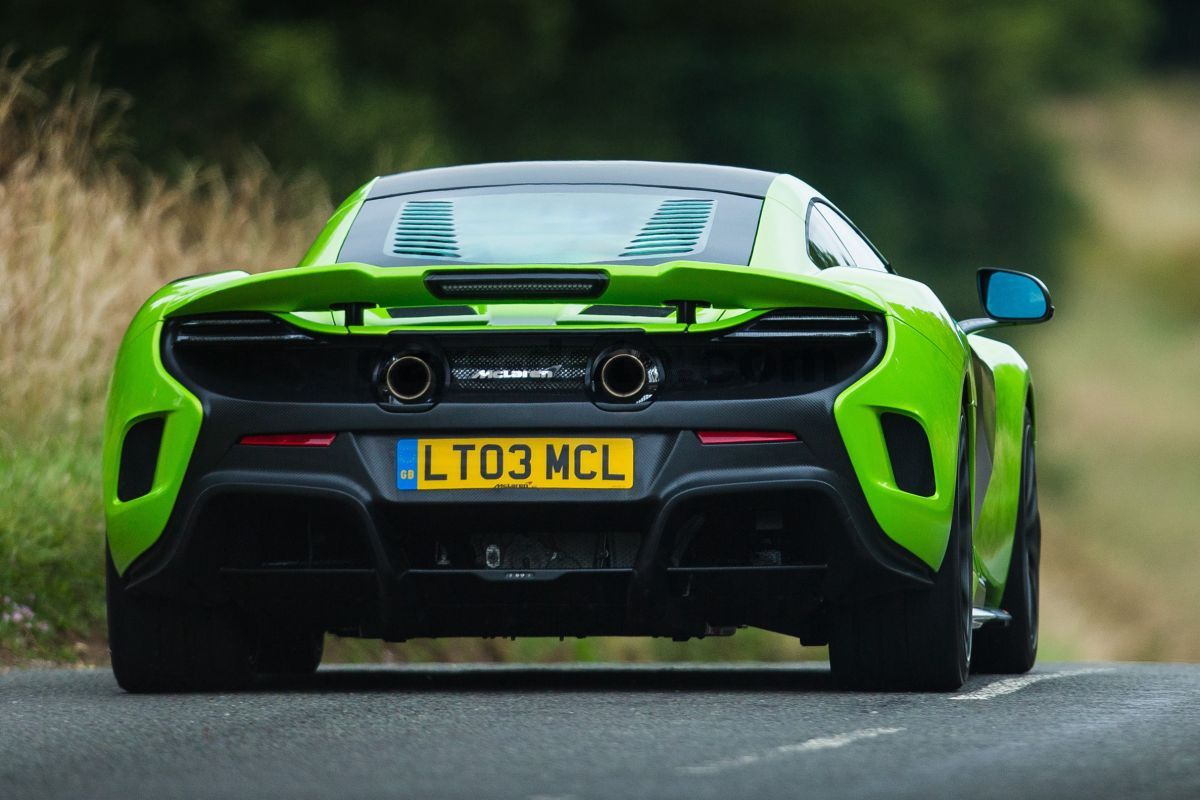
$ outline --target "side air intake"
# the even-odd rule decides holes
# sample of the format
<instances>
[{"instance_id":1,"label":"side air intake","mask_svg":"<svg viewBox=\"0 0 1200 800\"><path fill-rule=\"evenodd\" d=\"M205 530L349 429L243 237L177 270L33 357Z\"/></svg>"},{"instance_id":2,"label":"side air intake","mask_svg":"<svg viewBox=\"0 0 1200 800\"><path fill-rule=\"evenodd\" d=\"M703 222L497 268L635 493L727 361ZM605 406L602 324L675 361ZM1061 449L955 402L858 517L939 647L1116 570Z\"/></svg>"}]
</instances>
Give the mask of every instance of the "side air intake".
<instances>
[{"instance_id":1,"label":"side air intake","mask_svg":"<svg viewBox=\"0 0 1200 800\"><path fill-rule=\"evenodd\" d=\"M386 252L392 256L449 259L460 258L454 219L452 202L444 200L412 200L403 204L397 214L387 238Z\"/></svg>"},{"instance_id":2,"label":"side air intake","mask_svg":"<svg viewBox=\"0 0 1200 800\"><path fill-rule=\"evenodd\" d=\"M926 497L932 496L936 492L930 444L924 429L917 420L904 414L886 412L881 415L881 423L896 486L903 491Z\"/></svg>"},{"instance_id":3,"label":"side air intake","mask_svg":"<svg viewBox=\"0 0 1200 800\"><path fill-rule=\"evenodd\" d=\"M621 254L620 258L644 258L668 256L684 256L703 250L713 215L714 201L710 199L679 199L664 200L655 212L632 239Z\"/></svg>"},{"instance_id":4,"label":"side air intake","mask_svg":"<svg viewBox=\"0 0 1200 800\"><path fill-rule=\"evenodd\" d=\"M164 420L161 416L142 420L134 424L126 434L121 447L117 486L117 499L121 502L127 502L147 494L152 489L164 427Z\"/></svg>"}]
</instances>

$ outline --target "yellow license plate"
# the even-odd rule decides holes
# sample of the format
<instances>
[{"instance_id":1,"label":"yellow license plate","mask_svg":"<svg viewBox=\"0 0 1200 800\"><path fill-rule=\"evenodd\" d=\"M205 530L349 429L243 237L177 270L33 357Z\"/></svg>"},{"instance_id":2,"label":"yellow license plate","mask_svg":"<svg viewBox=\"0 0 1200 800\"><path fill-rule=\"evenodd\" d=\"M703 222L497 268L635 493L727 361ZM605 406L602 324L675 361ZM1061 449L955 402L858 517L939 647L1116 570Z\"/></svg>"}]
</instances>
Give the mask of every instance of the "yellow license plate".
<instances>
[{"instance_id":1,"label":"yellow license plate","mask_svg":"<svg viewBox=\"0 0 1200 800\"><path fill-rule=\"evenodd\" d=\"M633 486L634 451L632 439L626 438L422 438L398 440L396 450L397 488L401 490L533 488L548 489L627 489Z\"/></svg>"}]
</instances>

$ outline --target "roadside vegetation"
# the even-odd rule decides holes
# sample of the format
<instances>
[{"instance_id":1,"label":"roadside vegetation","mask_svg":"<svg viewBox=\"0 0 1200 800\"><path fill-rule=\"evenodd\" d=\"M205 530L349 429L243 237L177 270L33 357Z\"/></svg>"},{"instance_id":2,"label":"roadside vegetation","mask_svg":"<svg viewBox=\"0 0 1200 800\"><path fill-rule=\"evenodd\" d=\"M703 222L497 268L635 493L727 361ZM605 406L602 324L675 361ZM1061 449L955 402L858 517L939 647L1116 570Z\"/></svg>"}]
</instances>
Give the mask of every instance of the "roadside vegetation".
<instances>
[{"instance_id":1,"label":"roadside vegetation","mask_svg":"<svg viewBox=\"0 0 1200 800\"><path fill-rule=\"evenodd\" d=\"M51 93L43 77L54 56L15 65L9 55L0 55L0 340L0 661L29 657L90 660L103 657L102 523L99 459L103 407L113 355L130 316L153 290L174 277L235 266L280 267L294 262L330 210L327 192L313 179L279 180L260 159L247 154L241 167L229 174L197 167L169 180L138 166L122 130L128 98L96 87L84 76L62 92Z\"/></svg>"},{"instance_id":2,"label":"roadside vegetation","mask_svg":"<svg viewBox=\"0 0 1200 800\"><path fill-rule=\"evenodd\" d=\"M1200 591L1197 537L1200 532L1200 285L1200 84L1194 75L1179 75L1149 84L1135 84L1100 98L1063 101L1046 108L1045 123L1060 139L1070 178L1083 202L1087 223L1074 239L1061 284L1054 286L1060 309L1053 324L1022 339L1038 384L1043 505L1046 518L1044 622L1053 638L1071 644L1070 653L1081 657L1159 660L1200 660Z\"/></svg>"},{"instance_id":3,"label":"roadside vegetation","mask_svg":"<svg viewBox=\"0 0 1200 800\"><path fill-rule=\"evenodd\" d=\"M279 174L251 150L219 169L201 165L165 172L144 166L123 122L130 98L95 86L84 74L63 91L46 78L53 57L20 62L0 54L0 515L0 663L104 661L99 438L109 369L126 321L152 290L178 276L228 268L265 269L293 264L331 210L330 193L316 176ZM1183 81L1130 86L1100 98L1050 104L1042 126L1056 137L1084 222L1069 242L1067 264L1015 263L1010 266L1051 273L1059 313L1052 325L1021 335L1038 383L1042 500L1046 521L1043 652L1050 657L1200 659L1200 624L1189 611L1200 605L1194 544L1200 465L1200 416L1194 412L1200 388L1200 231L1200 91ZM352 642L334 644L334 658L394 660L789 659L822 655L783 637L745 631L732 638L688 644L638 640L418 642L394 647Z\"/></svg>"}]
</instances>

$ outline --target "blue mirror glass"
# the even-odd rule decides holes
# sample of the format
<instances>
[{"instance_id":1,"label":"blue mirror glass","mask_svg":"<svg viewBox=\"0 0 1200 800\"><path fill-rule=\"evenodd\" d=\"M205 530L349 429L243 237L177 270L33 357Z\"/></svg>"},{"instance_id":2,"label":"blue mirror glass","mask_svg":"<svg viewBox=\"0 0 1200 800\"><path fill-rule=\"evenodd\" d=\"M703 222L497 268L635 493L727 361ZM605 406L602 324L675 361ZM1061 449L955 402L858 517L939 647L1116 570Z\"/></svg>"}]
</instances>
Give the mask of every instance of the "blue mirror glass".
<instances>
[{"instance_id":1,"label":"blue mirror glass","mask_svg":"<svg viewBox=\"0 0 1200 800\"><path fill-rule=\"evenodd\" d=\"M1025 320L1029 321L1040 320L1046 316L1048 311L1048 299L1040 283L1035 279L1027 275L1009 272L995 272L988 278L986 289L985 308L988 315L996 320L1015 321Z\"/></svg>"}]
</instances>

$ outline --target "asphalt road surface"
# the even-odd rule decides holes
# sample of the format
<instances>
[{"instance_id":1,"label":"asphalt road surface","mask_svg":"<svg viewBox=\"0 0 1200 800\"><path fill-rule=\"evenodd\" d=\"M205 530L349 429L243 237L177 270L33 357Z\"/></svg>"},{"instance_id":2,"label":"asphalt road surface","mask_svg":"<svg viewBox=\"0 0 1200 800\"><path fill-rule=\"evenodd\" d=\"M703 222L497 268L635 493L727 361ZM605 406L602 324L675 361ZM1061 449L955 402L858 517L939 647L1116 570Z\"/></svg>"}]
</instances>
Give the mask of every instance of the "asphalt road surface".
<instances>
[{"instance_id":1,"label":"asphalt road surface","mask_svg":"<svg viewBox=\"0 0 1200 800\"><path fill-rule=\"evenodd\" d=\"M15 671L0 675L0 799L29 798L309 797L452 798L798 798L807 797L1200 798L1200 665L1047 664L1022 677L975 676L959 694L851 694L833 690L825 664L807 665L469 667L326 668L306 680L266 683L245 693L139 696L121 693L107 670Z\"/></svg>"}]
</instances>

